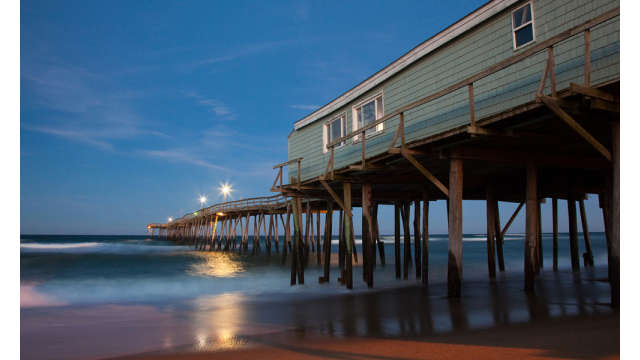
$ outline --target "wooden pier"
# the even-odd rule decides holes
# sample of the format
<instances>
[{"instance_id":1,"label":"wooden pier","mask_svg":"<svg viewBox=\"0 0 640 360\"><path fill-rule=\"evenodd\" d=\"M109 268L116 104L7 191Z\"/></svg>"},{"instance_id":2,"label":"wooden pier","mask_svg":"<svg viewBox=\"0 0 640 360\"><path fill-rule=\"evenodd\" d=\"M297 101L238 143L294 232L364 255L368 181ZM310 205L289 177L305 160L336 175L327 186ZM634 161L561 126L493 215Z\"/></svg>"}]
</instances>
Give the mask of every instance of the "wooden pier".
<instances>
[{"instance_id":1,"label":"wooden pier","mask_svg":"<svg viewBox=\"0 0 640 360\"><path fill-rule=\"evenodd\" d=\"M339 282L353 288L353 262L358 260L354 244L353 207L362 208L362 251L363 281L370 287L374 286L374 266L385 261L377 217L379 205L395 206L394 254L396 278L415 278L427 285L429 274L429 203L446 199L449 241L448 260L448 292L451 297L462 296L462 200L486 200L487 263L490 282L504 269L503 239L518 212L525 210L524 290L534 294L536 278L544 266L558 269L558 201L567 201L572 269L577 272L584 266L593 266L593 257L583 201L589 193L598 195L605 225L612 306L619 307L619 176L620 166L619 65L606 65L618 58L611 45L616 39L615 24L619 23L617 1L601 1L602 12L569 25L557 25L564 30L542 37L506 57L491 57L475 72L440 80L438 87L424 93L404 95L408 100L383 108L384 96L399 86L386 83L403 80L403 74L419 70L419 60L428 68L431 55L416 55L447 35L446 30L410 52L415 66L393 63L383 70L398 73L376 82L382 71L299 122L289 137L289 161L273 166L277 171L271 190L280 194L274 197L242 200L206 208L165 225L167 237L207 250L236 250L236 234L240 237L239 251L248 251L249 219L253 216L253 252L262 246L254 239L263 225L267 251L278 250L278 217L285 231L284 253L291 252L291 284L304 284L304 267L311 250L325 271L319 282L329 282L331 235L335 225L339 236ZM463 51L466 39L484 35L499 18L511 19L518 10L533 6L531 1L492 1L451 27L453 31L471 18L494 11L474 29L461 28L460 35L436 53ZM553 211L553 248L553 264L543 264L540 204L550 198ZM360 125L357 121L367 100L375 104L376 119ZM520 205L503 226L498 202L512 202ZM577 211L579 207L586 252L581 257L578 251ZM431 125L439 111L449 105L451 121ZM342 123L339 137L328 137L335 120ZM500 98L492 98L491 82L500 82ZM559 3L539 0L535 5L552 9ZM309 139L325 138L323 146L311 147ZM536 81L516 86L524 76L535 76ZM332 224L333 211L339 212L339 224ZM321 215L325 216L323 237L320 230ZM349 112L351 108L353 125L348 132ZM412 208L414 223L409 224ZM598 47L593 44L597 33Z\"/></svg>"}]
</instances>

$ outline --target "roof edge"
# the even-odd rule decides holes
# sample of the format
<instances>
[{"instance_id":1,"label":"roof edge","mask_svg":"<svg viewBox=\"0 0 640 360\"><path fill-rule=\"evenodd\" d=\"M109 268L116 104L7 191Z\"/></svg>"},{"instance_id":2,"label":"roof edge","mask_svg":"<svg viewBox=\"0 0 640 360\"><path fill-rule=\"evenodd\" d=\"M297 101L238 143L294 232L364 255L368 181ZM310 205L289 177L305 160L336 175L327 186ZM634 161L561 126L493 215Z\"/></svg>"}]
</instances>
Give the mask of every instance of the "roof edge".
<instances>
[{"instance_id":1,"label":"roof edge","mask_svg":"<svg viewBox=\"0 0 640 360\"><path fill-rule=\"evenodd\" d=\"M436 50L467 31L517 2L521 0L491 0L448 27L426 40L409 51L396 60L341 95L315 111L294 123L294 130L297 130L318 120L357 98L363 94L404 69L428 54Z\"/></svg>"}]
</instances>

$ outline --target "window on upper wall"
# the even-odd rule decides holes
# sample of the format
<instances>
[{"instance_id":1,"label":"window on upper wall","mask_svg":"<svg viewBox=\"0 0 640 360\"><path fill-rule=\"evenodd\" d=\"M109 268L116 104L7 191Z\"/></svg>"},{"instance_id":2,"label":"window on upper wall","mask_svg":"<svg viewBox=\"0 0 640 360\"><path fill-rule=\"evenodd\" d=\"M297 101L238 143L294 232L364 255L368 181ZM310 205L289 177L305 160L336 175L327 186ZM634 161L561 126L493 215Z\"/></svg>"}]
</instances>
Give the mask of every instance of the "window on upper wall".
<instances>
[{"instance_id":1,"label":"window on upper wall","mask_svg":"<svg viewBox=\"0 0 640 360\"><path fill-rule=\"evenodd\" d=\"M345 114L341 114L325 123L324 128L324 140L323 153L328 151L327 145L333 142L341 137L345 135ZM345 143L343 142L339 144L338 143L337 147L341 146Z\"/></svg>"},{"instance_id":2,"label":"window on upper wall","mask_svg":"<svg viewBox=\"0 0 640 360\"><path fill-rule=\"evenodd\" d=\"M531 1L512 12L512 22L513 38L514 50L522 47L535 41L535 35L533 11Z\"/></svg>"},{"instance_id":3,"label":"window on upper wall","mask_svg":"<svg viewBox=\"0 0 640 360\"><path fill-rule=\"evenodd\" d=\"M354 131L363 127L383 117L384 116L383 97L382 93L377 95L364 101L353 107L353 127ZM381 123L373 128L366 130L365 134L368 136L376 133L384 129L384 124ZM359 140L359 135L354 137L354 141Z\"/></svg>"}]
</instances>

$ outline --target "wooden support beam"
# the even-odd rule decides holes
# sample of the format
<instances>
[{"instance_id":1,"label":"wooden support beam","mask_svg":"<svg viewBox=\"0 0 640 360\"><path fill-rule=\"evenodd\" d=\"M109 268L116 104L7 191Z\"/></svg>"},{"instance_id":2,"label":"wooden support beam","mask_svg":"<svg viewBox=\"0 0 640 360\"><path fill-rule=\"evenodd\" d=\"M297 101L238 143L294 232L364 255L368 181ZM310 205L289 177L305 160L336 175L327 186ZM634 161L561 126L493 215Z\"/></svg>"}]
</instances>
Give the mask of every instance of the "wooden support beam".
<instances>
[{"instance_id":1,"label":"wooden support beam","mask_svg":"<svg viewBox=\"0 0 640 360\"><path fill-rule=\"evenodd\" d=\"M516 209L512 215L509 219L505 226L502 230L500 234L500 236L503 240L506 233L514 220L522 208L525 204L524 202L521 202Z\"/></svg>"},{"instance_id":2,"label":"wooden support beam","mask_svg":"<svg viewBox=\"0 0 640 360\"><path fill-rule=\"evenodd\" d=\"M486 244L487 248L487 252L488 268L489 277L492 281L495 280L496 275L495 252L495 210L494 206L495 198L494 192L492 188L488 186L486 194L486 212L487 234L487 242Z\"/></svg>"},{"instance_id":3,"label":"wooden support beam","mask_svg":"<svg viewBox=\"0 0 640 360\"><path fill-rule=\"evenodd\" d=\"M422 274L421 267L421 239L420 232L421 221L420 200L414 200L414 223L413 221L414 228L414 261L416 272L416 279L420 279Z\"/></svg>"},{"instance_id":4,"label":"wooden support beam","mask_svg":"<svg viewBox=\"0 0 640 360\"><path fill-rule=\"evenodd\" d=\"M586 213L583 199L579 199L579 209L581 218L581 222L586 252L583 254L584 264L585 267L594 267L594 258L592 250L591 241L588 226L588 222L586 217Z\"/></svg>"},{"instance_id":5,"label":"wooden support beam","mask_svg":"<svg viewBox=\"0 0 640 360\"><path fill-rule=\"evenodd\" d=\"M575 273L580 271L580 265L578 245L577 215L576 214L576 202L575 197L571 194L569 194L568 205L568 213L570 245L570 249L572 269Z\"/></svg>"},{"instance_id":6,"label":"wooden support beam","mask_svg":"<svg viewBox=\"0 0 640 360\"><path fill-rule=\"evenodd\" d=\"M428 285L429 263L429 195L426 189L423 192L422 231L422 250L421 267L422 273L421 275L423 285Z\"/></svg>"},{"instance_id":7,"label":"wooden support beam","mask_svg":"<svg viewBox=\"0 0 640 360\"><path fill-rule=\"evenodd\" d=\"M536 239L538 230L537 219L537 208L538 204L537 187L537 168L530 162L527 166L526 204L525 246L524 247L525 252L524 256L525 288L525 292L534 293L534 279L536 271Z\"/></svg>"},{"instance_id":8,"label":"wooden support beam","mask_svg":"<svg viewBox=\"0 0 640 360\"><path fill-rule=\"evenodd\" d=\"M575 93L594 98L613 103L619 103L620 99L614 95L606 92L600 89L581 85L580 84L570 83L570 90Z\"/></svg>"},{"instance_id":9,"label":"wooden support beam","mask_svg":"<svg viewBox=\"0 0 640 360\"><path fill-rule=\"evenodd\" d=\"M343 217L344 211L339 209L339 225L338 223L339 231L339 250L338 248L339 254L338 253L339 262L340 276L338 281L343 284L345 283L345 267L346 249L344 231L344 221Z\"/></svg>"},{"instance_id":10,"label":"wooden support beam","mask_svg":"<svg viewBox=\"0 0 640 360\"><path fill-rule=\"evenodd\" d=\"M377 201L374 205L373 210L374 232L375 232L376 240L378 247L378 251L380 258L380 262L382 266L386 265L386 257L385 252L384 243L380 238L379 226L378 217L378 204Z\"/></svg>"},{"instance_id":11,"label":"wooden support beam","mask_svg":"<svg viewBox=\"0 0 640 360\"><path fill-rule=\"evenodd\" d=\"M412 164L430 181L444 194L449 197L449 191L446 186L445 186L430 172L423 166L409 153L403 148L401 154Z\"/></svg>"},{"instance_id":12,"label":"wooden support beam","mask_svg":"<svg viewBox=\"0 0 640 360\"><path fill-rule=\"evenodd\" d=\"M401 202L396 201L394 205L394 244L395 266L395 270L396 278L400 280L401 274L401 266L400 243L400 222Z\"/></svg>"},{"instance_id":13,"label":"wooden support beam","mask_svg":"<svg viewBox=\"0 0 640 360\"><path fill-rule=\"evenodd\" d=\"M351 211L351 183L343 183L344 201L344 231L346 251L345 258L346 266L344 278L347 289L353 289L352 266L352 249L354 244L353 237L352 212Z\"/></svg>"},{"instance_id":14,"label":"wooden support beam","mask_svg":"<svg viewBox=\"0 0 640 360\"><path fill-rule=\"evenodd\" d=\"M553 237L553 271L558 271L558 200L554 197L552 200L552 215Z\"/></svg>"},{"instance_id":15,"label":"wooden support beam","mask_svg":"<svg viewBox=\"0 0 640 360\"><path fill-rule=\"evenodd\" d=\"M620 125L618 121L613 124L613 139L612 143L613 153L612 185L609 193L610 199L610 206L611 242L610 265L612 269L610 282L611 288L611 299L613 308L619 308L620 304Z\"/></svg>"},{"instance_id":16,"label":"wooden support beam","mask_svg":"<svg viewBox=\"0 0 640 360\"><path fill-rule=\"evenodd\" d=\"M543 268L543 254L542 233L542 229L541 208L541 204L545 199L538 200L537 211L537 222L538 226L536 247L537 255L537 263L536 261L537 269L537 273L539 273L540 269Z\"/></svg>"},{"instance_id":17,"label":"wooden support beam","mask_svg":"<svg viewBox=\"0 0 640 360\"><path fill-rule=\"evenodd\" d=\"M401 211L403 226L404 245L403 247L404 253L403 266L403 279L408 281L408 274L409 266L411 262L411 239L409 227L410 207L410 202L403 202L402 206Z\"/></svg>"},{"instance_id":18,"label":"wooden support beam","mask_svg":"<svg viewBox=\"0 0 640 360\"><path fill-rule=\"evenodd\" d=\"M591 68L591 42L590 29L586 29L584 33L585 47L585 85L586 87L590 87Z\"/></svg>"},{"instance_id":19,"label":"wooden support beam","mask_svg":"<svg viewBox=\"0 0 640 360\"><path fill-rule=\"evenodd\" d=\"M324 271L323 276L321 282L330 282L330 270L331 248L332 225L333 209L333 201L327 201L327 212L325 216L325 227L323 248L324 260Z\"/></svg>"},{"instance_id":20,"label":"wooden support beam","mask_svg":"<svg viewBox=\"0 0 640 360\"><path fill-rule=\"evenodd\" d=\"M494 230L496 238L496 248L498 259L498 267L500 272L505 272L504 254L503 247L504 241L504 237L502 236L501 227L499 205L498 201L494 196L494 200L492 206L494 209L495 219Z\"/></svg>"},{"instance_id":21,"label":"wooden support beam","mask_svg":"<svg viewBox=\"0 0 640 360\"><path fill-rule=\"evenodd\" d=\"M563 110L560 107L555 99L545 96L541 97L541 99L544 104L553 112L559 117L568 125L579 135L584 139L608 160L611 161L611 156L610 152L578 123L567 113Z\"/></svg>"},{"instance_id":22,"label":"wooden support beam","mask_svg":"<svg viewBox=\"0 0 640 360\"><path fill-rule=\"evenodd\" d=\"M345 210L345 205L337 194L325 180L319 180L322 185L329 193L333 199L338 205L342 210ZM353 216L352 215L350 211L348 212L349 216Z\"/></svg>"},{"instance_id":23,"label":"wooden support beam","mask_svg":"<svg viewBox=\"0 0 640 360\"><path fill-rule=\"evenodd\" d=\"M449 189L448 229L449 237L448 262L448 297L459 298L461 295L462 269L462 221L463 177L463 161L458 159L450 159Z\"/></svg>"},{"instance_id":24,"label":"wooden support beam","mask_svg":"<svg viewBox=\"0 0 640 360\"><path fill-rule=\"evenodd\" d=\"M362 184L362 208L363 226L362 230L363 248L363 265L366 269L366 278L365 280L369 288L372 288L374 280L373 274L375 259L375 251L374 234L372 214L372 188L371 184ZM366 244L366 251L365 248L365 242Z\"/></svg>"}]
</instances>

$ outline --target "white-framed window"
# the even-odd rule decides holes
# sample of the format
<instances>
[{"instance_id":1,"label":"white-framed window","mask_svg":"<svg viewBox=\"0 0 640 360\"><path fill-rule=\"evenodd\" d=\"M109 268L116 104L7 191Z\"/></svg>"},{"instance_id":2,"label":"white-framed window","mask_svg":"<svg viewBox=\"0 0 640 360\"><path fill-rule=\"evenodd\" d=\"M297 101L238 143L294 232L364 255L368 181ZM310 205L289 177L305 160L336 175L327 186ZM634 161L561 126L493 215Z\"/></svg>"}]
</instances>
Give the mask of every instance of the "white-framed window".
<instances>
[{"instance_id":1,"label":"white-framed window","mask_svg":"<svg viewBox=\"0 0 640 360\"><path fill-rule=\"evenodd\" d=\"M384 116L383 93L380 93L359 103L353 107L353 112L352 123L354 131L363 127L383 117ZM365 134L368 136L379 132L384 129L384 124L381 123L373 128L366 130ZM360 135L354 137L354 141L358 141Z\"/></svg>"},{"instance_id":2,"label":"white-framed window","mask_svg":"<svg viewBox=\"0 0 640 360\"><path fill-rule=\"evenodd\" d=\"M534 18L532 2L528 2L512 12L512 22L513 42L514 50L518 49L535 41L535 33Z\"/></svg>"},{"instance_id":3,"label":"white-framed window","mask_svg":"<svg viewBox=\"0 0 640 360\"><path fill-rule=\"evenodd\" d=\"M323 153L328 151L327 145L345 135L345 120L347 114L343 113L339 115L326 122L323 127ZM342 146L345 142L341 142L337 147Z\"/></svg>"}]
</instances>

